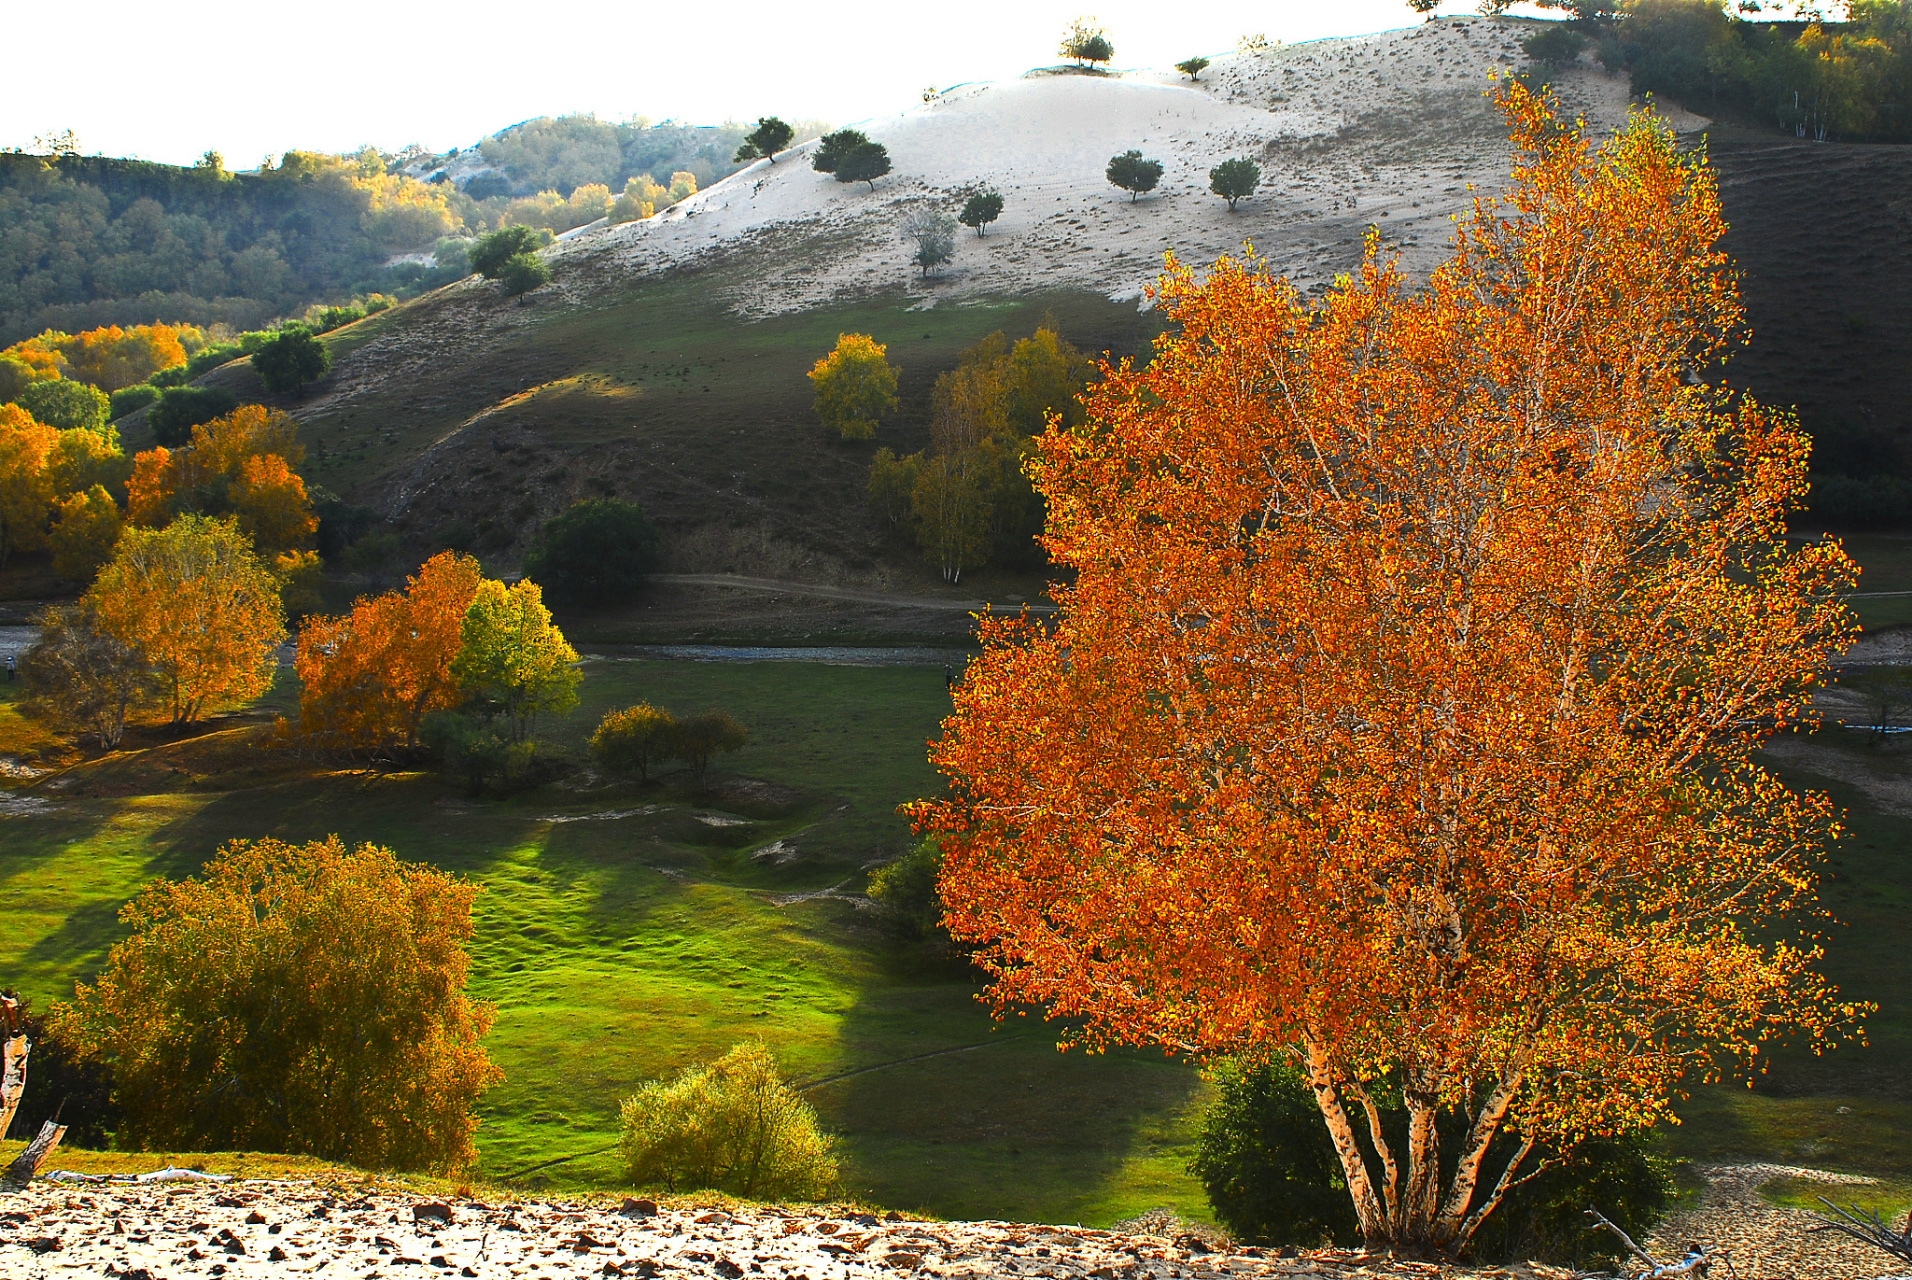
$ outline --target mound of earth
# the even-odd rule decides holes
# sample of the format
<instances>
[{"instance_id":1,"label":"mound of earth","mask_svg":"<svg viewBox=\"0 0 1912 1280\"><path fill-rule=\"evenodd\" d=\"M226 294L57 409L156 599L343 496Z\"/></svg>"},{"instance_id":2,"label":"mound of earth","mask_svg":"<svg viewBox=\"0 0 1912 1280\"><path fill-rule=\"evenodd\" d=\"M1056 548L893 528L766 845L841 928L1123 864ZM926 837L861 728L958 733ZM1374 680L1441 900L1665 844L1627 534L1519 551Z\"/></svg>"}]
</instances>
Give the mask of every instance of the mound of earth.
<instances>
[{"instance_id":1,"label":"mound of earth","mask_svg":"<svg viewBox=\"0 0 1912 1280\"><path fill-rule=\"evenodd\" d=\"M1416 272L1431 266L1447 250L1450 216L1471 207L1470 184L1496 190L1505 182L1510 156L1504 124L1486 95L1493 77L1525 64L1519 41L1532 25L1515 20L1457 19L1396 31L1222 55L1196 83L1171 70L1097 74L1054 68L1011 81L957 85L912 111L855 126L888 148L896 171L873 185L840 183L810 167L813 143L751 166L647 220L569 238L555 260L578 271L573 286L690 265L719 266L747 259L751 270L720 282L723 297L741 315L770 315L906 285L927 301L1070 287L1135 299L1158 276L1166 250L1199 267L1250 242L1301 286L1322 285L1357 259L1364 229L1377 224ZM986 237L961 236L953 264L915 282L897 222L916 208L953 210L968 192L984 186L1004 195L1004 213ZM1604 131L1625 119L1630 82L1587 65L1549 74L1567 109ZM1133 203L1104 177L1111 155L1133 148L1165 164L1160 186ZM1234 211L1208 190L1210 168L1239 155L1256 159L1264 175L1260 190ZM1688 131L1705 122L1675 110L1673 127Z\"/></svg>"}]
</instances>

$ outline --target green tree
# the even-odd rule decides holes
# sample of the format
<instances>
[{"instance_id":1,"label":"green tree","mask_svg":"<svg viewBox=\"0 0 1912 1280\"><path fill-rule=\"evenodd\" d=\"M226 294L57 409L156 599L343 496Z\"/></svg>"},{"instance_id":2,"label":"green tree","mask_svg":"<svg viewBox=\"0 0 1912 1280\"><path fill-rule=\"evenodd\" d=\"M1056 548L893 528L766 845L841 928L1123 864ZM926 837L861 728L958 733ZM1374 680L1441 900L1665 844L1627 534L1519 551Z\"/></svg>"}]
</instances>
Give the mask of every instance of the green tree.
<instances>
[{"instance_id":1,"label":"green tree","mask_svg":"<svg viewBox=\"0 0 1912 1280\"><path fill-rule=\"evenodd\" d=\"M815 390L814 409L825 426L837 429L844 440L865 440L873 438L881 415L896 408L897 372L886 360L886 347L864 334L840 333L836 347L808 371Z\"/></svg>"},{"instance_id":2,"label":"green tree","mask_svg":"<svg viewBox=\"0 0 1912 1280\"><path fill-rule=\"evenodd\" d=\"M607 712L588 742L593 755L604 768L617 773L635 773L641 782L647 782L649 767L680 756L680 725L668 711L646 704L638 704L627 708Z\"/></svg>"},{"instance_id":3,"label":"green tree","mask_svg":"<svg viewBox=\"0 0 1912 1280\"><path fill-rule=\"evenodd\" d=\"M1407 0L1408 7L1415 12L1426 16L1429 21L1433 20L1435 13L1441 0Z\"/></svg>"},{"instance_id":4,"label":"green tree","mask_svg":"<svg viewBox=\"0 0 1912 1280\"><path fill-rule=\"evenodd\" d=\"M540 583L553 602L587 606L626 599L642 587L647 575L656 567L659 536L638 505L607 498L583 501L543 524L528 549L524 561L525 573Z\"/></svg>"},{"instance_id":5,"label":"green tree","mask_svg":"<svg viewBox=\"0 0 1912 1280\"><path fill-rule=\"evenodd\" d=\"M302 324L288 324L266 341L251 357L253 367L268 391L278 394L296 390L302 394L305 386L324 377L330 371L330 354L320 337Z\"/></svg>"},{"instance_id":6,"label":"green tree","mask_svg":"<svg viewBox=\"0 0 1912 1280\"><path fill-rule=\"evenodd\" d=\"M112 749L121 743L129 714L158 703L162 685L152 667L138 651L101 629L95 606L84 600L72 604L47 608L40 616L41 636L20 662L25 688L24 710L34 717L79 734L92 736L103 749Z\"/></svg>"},{"instance_id":7,"label":"green tree","mask_svg":"<svg viewBox=\"0 0 1912 1280\"><path fill-rule=\"evenodd\" d=\"M873 457L866 493L871 508L886 519L893 529L910 513L917 473L922 461L922 454L899 456L887 448L879 448Z\"/></svg>"},{"instance_id":8,"label":"green tree","mask_svg":"<svg viewBox=\"0 0 1912 1280\"><path fill-rule=\"evenodd\" d=\"M954 455L941 454L928 458L918 471L911 507L917 523L917 538L925 554L937 564L946 582L959 583L963 572L985 562L990 545L990 507L979 448Z\"/></svg>"},{"instance_id":9,"label":"green tree","mask_svg":"<svg viewBox=\"0 0 1912 1280\"><path fill-rule=\"evenodd\" d=\"M868 897L877 904L889 931L907 941L922 942L941 936L942 903L936 885L942 862L941 844L933 836L922 839L906 853L871 872L868 883Z\"/></svg>"},{"instance_id":10,"label":"green tree","mask_svg":"<svg viewBox=\"0 0 1912 1280\"><path fill-rule=\"evenodd\" d=\"M548 231L520 225L503 227L479 237L466 248L466 256L470 269L488 279L497 279L511 259L520 255L534 252L553 239Z\"/></svg>"},{"instance_id":11,"label":"green tree","mask_svg":"<svg viewBox=\"0 0 1912 1280\"><path fill-rule=\"evenodd\" d=\"M156 403L162 391L149 383L141 383L114 391L109 398L109 420L115 420Z\"/></svg>"},{"instance_id":12,"label":"green tree","mask_svg":"<svg viewBox=\"0 0 1912 1280\"><path fill-rule=\"evenodd\" d=\"M979 238L983 237L986 225L999 219L1004 206L1004 200L1000 193L992 189L973 193L967 199L958 217L961 223L976 230Z\"/></svg>"},{"instance_id":13,"label":"green tree","mask_svg":"<svg viewBox=\"0 0 1912 1280\"><path fill-rule=\"evenodd\" d=\"M225 416L239 406L238 396L225 388L214 386L202 387L179 386L162 389L157 400L147 411L146 422L153 432L156 442L165 448L176 448L189 443L193 428Z\"/></svg>"},{"instance_id":14,"label":"green tree","mask_svg":"<svg viewBox=\"0 0 1912 1280\"><path fill-rule=\"evenodd\" d=\"M818 172L835 173L844 159L858 148L867 145L870 141L866 135L856 129L843 129L822 136L813 155L813 169Z\"/></svg>"},{"instance_id":15,"label":"green tree","mask_svg":"<svg viewBox=\"0 0 1912 1280\"><path fill-rule=\"evenodd\" d=\"M523 742L538 714L563 712L576 704L578 655L552 621L538 584L526 578L510 585L489 578L480 583L462 622L460 648L450 668L461 689L482 705L510 719L513 742Z\"/></svg>"},{"instance_id":16,"label":"green tree","mask_svg":"<svg viewBox=\"0 0 1912 1280\"><path fill-rule=\"evenodd\" d=\"M1247 158L1235 158L1223 162L1209 171L1211 191L1226 200L1231 211L1235 210L1238 201L1252 194L1261 181L1261 170L1255 162Z\"/></svg>"},{"instance_id":17,"label":"green tree","mask_svg":"<svg viewBox=\"0 0 1912 1280\"><path fill-rule=\"evenodd\" d=\"M31 382L19 392L17 403L38 421L61 430L80 429L101 431L109 419L110 399L106 394L86 383L59 379Z\"/></svg>"},{"instance_id":18,"label":"green tree","mask_svg":"<svg viewBox=\"0 0 1912 1280\"><path fill-rule=\"evenodd\" d=\"M736 1045L714 1064L688 1067L671 1080L651 1082L622 1104L620 1147L628 1178L638 1186L658 1186L674 1191L719 1190L741 1197L763 1200L819 1200L837 1189L837 1168L830 1138L821 1132L814 1109L784 1083L774 1058L759 1041Z\"/></svg>"},{"instance_id":19,"label":"green tree","mask_svg":"<svg viewBox=\"0 0 1912 1280\"><path fill-rule=\"evenodd\" d=\"M838 164L835 171L836 180L841 183L865 181L873 192L875 180L891 172L892 166L886 147L879 143L867 141L849 151Z\"/></svg>"},{"instance_id":20,"label":"green tree","mask_svg":"<svg viewBox=\"0 0 1912 1280\"><path fill-rule=\"evenodd\" d=\"M675 735L676 755L686 761L700 785L704 782L709 764L717 753L730 754L742 749L747 743L747 733L743 725L725 712L712 710L678 721Z\"/></svg>"},{"instance_id":21,"label":"green tree","mask_svg":"<svg viewBox=\"0 0 1912 1280\"><path fill-rule=\"evenodd\" d=\"M349 850L335 836L294 847L272 839L233 841L213 856L197 879L151 883L120 912L131 936L113 947L97 982L77 985L73 1002L52 1009L55 1027L69 1042L111 1067L123 1113L116 1144L130 1150L253 1150L310 1154L366 1167L451 1171L471 1162L477 1096L502 1077L480 1047L493 1011L466 998L471 907L479 887L368 844Z\"/></svg>"},{"instance_id":22,"label":"green tree","mask_svg":"<svg viewBox=\"0 0 1912 1280\"><path fill-rule=\"evenodd\" d=\"M1079 17L1066 28L1059 45L1059 51L1062 56L1083 65L1094 63L1106 63L1113 58L1113 47L1093 18Z\"/></svg>"},{"instance_id":23,"label":"green tree","mask_svg":"<svg viewBox=\"0 0 1912 1280\"><path fill-rule=\"evenodd\" d=\"M1131 149L1111 158L1106 169L1107 180L1112 184L1131 193L1132 203L1139 195L1155 189L1163 175L1164 167L1160 161L1144 158L1139 150Z\"/></svg>"},{"instance_id":24,"label":"green tree","mask_svg":"<svg viewBox=\"0 0 1912 1280\"><path fill-rule=\"evenodd\" d=\"M747 135L735 155L735 160L741 162L762 158L769 159L774 165L776 154L787 148L794 134L792 127L777 117L772 116L759 118L754 129Z\"/></svg>"},{"instance_id":25,"label":"green tree","mask_svg":"<svg viewBox=\"0 0 1912 1280\"><path fill-rule=\"evenodd\" d=\"M497 279L506 297L519 297L547 284L551 277L550 269L542 257L534 253L521 253L507 260L499 272Z\"/></svg>"},{"instance_id":26,"label":"green tree","mask_svg":"<svg viewBox=\"0 0 1912 1280\"><path fill-rule=\"evenodd\" d=\"M1200 73L1210 65L1210 59L1197 56L1175 64L1175 69L1188 76L1191 81L1198 81Z\"/></svg>"},{"instance_id":27,"label":"green tree","mask_svg":"<svg viewBox=\"0 0 1912 1280\"><path fill-rule=\"evenodd\" d=\"M1555 66L1565 66L1575 62L1588 43L1588 37L1567 23L1559 22L1550 24L1526 37L1522 42L1522 48L1531 60Z\"/></svg>"}]
</instances>

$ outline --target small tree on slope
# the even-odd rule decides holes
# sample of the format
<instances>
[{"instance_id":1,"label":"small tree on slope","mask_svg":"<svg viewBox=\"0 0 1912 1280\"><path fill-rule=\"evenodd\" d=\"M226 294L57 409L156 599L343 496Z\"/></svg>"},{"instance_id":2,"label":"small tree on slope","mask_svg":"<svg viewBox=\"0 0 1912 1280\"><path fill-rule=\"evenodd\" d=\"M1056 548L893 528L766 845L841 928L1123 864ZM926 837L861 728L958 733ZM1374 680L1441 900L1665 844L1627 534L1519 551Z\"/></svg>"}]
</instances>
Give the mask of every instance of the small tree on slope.
<instances>
[{"instance_id":1,"label":"small tree on slope","mask_svg":"<svg viewBox=\"0 0 1912 1280\"><path fill-rule=\"evenodd\" d=\"M1510 194L1463 223L1452 256L1418 293L1376 252L1313 307L1254 259L1164 281L1171 333L1145 367L1113 366L1087 394L1088 429L1046 434L1035 473L1049 512L1047 550L1075 574L1051 620L990 619L932 757L952 789L913 810L946 850L940 886L952 938L978 945L999 1003L1033 1002L1082 1025L1081 1039L1161 1044L1185 1053L1279 1055L1303 1072L1333 1142L1362 1236L1373 1245L1448 1256L1460 1252L1541 1147L1566 1152L1582 1137L1641 1129L1664 1116L1679 1082L1765 1061L1760 1042L1789 1031L1822 1049L1862 1015L1813 971L1819 949L1777 931L1795 909L1811 909L1831 805L1764 772L1753 752L1772 731L1804 719L1825 664L1854 631L1843 602L1855 569L1835 544L1787 542L1785 514L1804 498L1809 443L1790 419L1686 384L1744 333L1712 173L1645 112L1602 148L1515 83L1503 95L1518 159ZM1396 1099L1406 1134L1368 1147L1356 1124ZM1496 1137L1513 1145L1499 1178L1482 1175Z\"/></svg>"},{"instance_id":2,"label":"small tree on slope","mask_svg":"<svg viewBox=\"0 0 1912 1280\"><path fill-rule=\"evenodd\" d=\"M735 156L737 163L764 157L774 163L777 154L788 146L794 134L792 127L777 117L761 117L752 132L747 135Z\"/></svg>"}]
</instances>

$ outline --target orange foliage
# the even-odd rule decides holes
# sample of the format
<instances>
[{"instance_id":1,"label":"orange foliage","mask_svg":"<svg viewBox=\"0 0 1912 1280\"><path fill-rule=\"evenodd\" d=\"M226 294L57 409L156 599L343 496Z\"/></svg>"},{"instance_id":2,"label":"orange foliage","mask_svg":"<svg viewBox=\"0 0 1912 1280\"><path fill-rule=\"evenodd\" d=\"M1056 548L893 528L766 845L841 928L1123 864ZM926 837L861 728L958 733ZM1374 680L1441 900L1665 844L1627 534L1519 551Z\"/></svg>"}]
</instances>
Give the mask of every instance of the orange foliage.
<instances>
[{"instance_id":1,"label":"orange foliage","mask_svg":"<svg viewBox=\"0 0 1912 1280\"><path fill-rule=\"evenodd\" d=\"M300 632L296 668L302 685L298 736L317 750L348 755L381 754L416 745L420 725L426 714L455 705L460 697L450 667L461 646L461 625L482 577L477 560L447 551L429 559L409 581L406 590L358 600L348 616L310 618Z\"/></svg>"},{"instance_id":2,"label":"orange foliage","mask_svg":"<svg viewBox=\"0 0 1912 1280\"><path fill-rule=\"evenodd\" d=\"M156 324L141 326L107 326L72 335L50 330L13 346L1 354L17 356L37 368L54 371L67 378L88 383L108 392L143 382L155 372L186 363L187 353L181 341L182 334L198 339L200 331L189 327Z\"/></svg>"},{"instance_id":3,"label":"orange foliage","mask_svg":"<svg viewBox=\"0 0 1912 1280\"><path fill-rule=\"evenodd\" d=\"M1711 171L1644 113L1602 147L1515 84L1502 97L1520 156L1511 193L1463 223L1452 256L1418 292L1375 254L1313 306L1256 260L1219 263L1204 283L1172 262L1162 292L1174 324L1147 368L1111 367L1088 396L1088 429L1051 427L1038 460L1052 556L1075 571L1052 624L991 619L933 755L953 792L915 810L946 850L940 887L952 936L982 945L995 996L1086 1021L1086 1039L1151 1043L1194 1054L1286 1055L1311 1080L1367 1239L1429 1253L1459 1251L1534 1149L1654 1123L1683 1081L1753 1066L1767 1038L1793 1032L1815 1050L1847 1033L1860 1014L1812 971L1819 951L1784 921L1813 907L1816 867L1833 818L1824 796L1792 793L1753 758L1768 734L1809 717L1811 691L1854 627L1841 601L1856 571L1835 543L1787 544L1784 515L1804 498L1809 441L1788 418L1685 381L1744 333ZM1354 1126L1392 1096L1407 1107L1409 1133L1358 1145ZM1492 1186L1479 1173L1497 1135L1515 1160Z\"/></svg>"},{"instance_id":4,"label":"orange foliage","mask_svg":"<svg viewBox=\"0 0 1912 1280\"><path fill-rule=\"evenodd\" d=\"M182 512L236 516L263 554L300 547L317 529L303 482L292 470L304 456L296 437L296 423L285 413L250 404L192 430L191 445L179 450L156 448L136 455L128 488L128 521L156 528Z\"/></svg>"},{"instance_id":5,"label":"orange foliage","mask_svg":"<svg viewBox=\"0 0 1912 1280\"><path fill-rule=\"evenodd\" d=\"M204 710L254 699L270 687L276 648L285 636L278 582L231 519L217 520L190 514L178 517L161 531L129 525L119 536L111 561L101 570L86 598L96 609L102 630L137 652L156 669L169 696L174 723L193 722Z\"/></svg>"},{"instance_id":6,"label":"orange foliage","mask_svg":"<svg viewBox=\"0 0 1912 1280\"><path fill-rule=\"evenodd\" d=\"M54 493L47 463L57 444L60 432L37 422L15 404L0 405L0 565L13 551L42 549L45 545Z\"/></svg>"},{"instance_id":7,"label":"orange foliage","mask_svg":"<svg viewBox=\"0 0 1912 1280\"><path fill-rule=\"evenodd\" d=\"M502 1078L479 1043L494 1018L492 1008L467 998L471 907L480 887L368 844L350 850L335 836L294 847L273 839L230 842L195 878L151 883L121 911L130 936L113 947L96 982L77 985L73 1002L55 1007L54 1016L69 1042L110 1064L124 1117L115 1139L126 1149L272 1151L306 1153L372 1168L449 1171L469 1163L478 1121L471 1108L482 1091Z\"/></svg>"}]
</instances>

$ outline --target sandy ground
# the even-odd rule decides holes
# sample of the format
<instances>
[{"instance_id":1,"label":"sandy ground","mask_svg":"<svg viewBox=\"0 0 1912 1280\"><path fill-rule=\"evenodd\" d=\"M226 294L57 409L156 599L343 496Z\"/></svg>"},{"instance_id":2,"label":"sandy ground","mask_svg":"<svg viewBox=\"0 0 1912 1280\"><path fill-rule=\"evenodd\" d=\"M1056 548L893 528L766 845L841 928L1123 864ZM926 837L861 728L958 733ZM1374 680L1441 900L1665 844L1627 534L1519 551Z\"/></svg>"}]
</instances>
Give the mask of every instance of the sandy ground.
<instances>
[{"instance_id":1,"label":"sandy ground","mask_svg":"<svg viewBox=\"0 0 1912 1280\"><path fill-rule=\"evenodd\" d=\"M926 306L939 300L1057 288L1091 288L1117 298L1138 298L1159 273L1165 250L1198 267L1248 241L1302 286L1321 285L1358 260L1362 234L1374 224L1417 272L1442 257L1451 235L1450 216L1471 207L1470 183L1491 191L1506 181L1510 155L1501 120L1485 97L1492 77L1526 65L1518 42L1532 24L1463 17L1399 31L1218 56L1197 84L1173 72L1142 70L1104 76L1034 72L1018 80L957 86L914 111L854 125L888 147L895 171L874 185L840 184L809 166L813 143L753 165L651 219L574 237L552 252L603 282L689 264L749 266L718 286L740 314L778 313L907 284ZM920 207L955 213L969 191L985 185L1003 193L1005 212L984 238L960 232L954 262L926 280L916 279L897 221ZM1587 63L1552 76L1566 107L1602 130L1622 122L1628 106L1628 81ZM1263 186L1234 213L1207 189L1209 168L1236 155L1253 157L1263 170ZM1161 186L1136 202L1106 182L1108 158L1131 147L1164 162ZM1705 122L1680 112L1672 124L1684 132Z\"/></svg>"}]
</instances>

